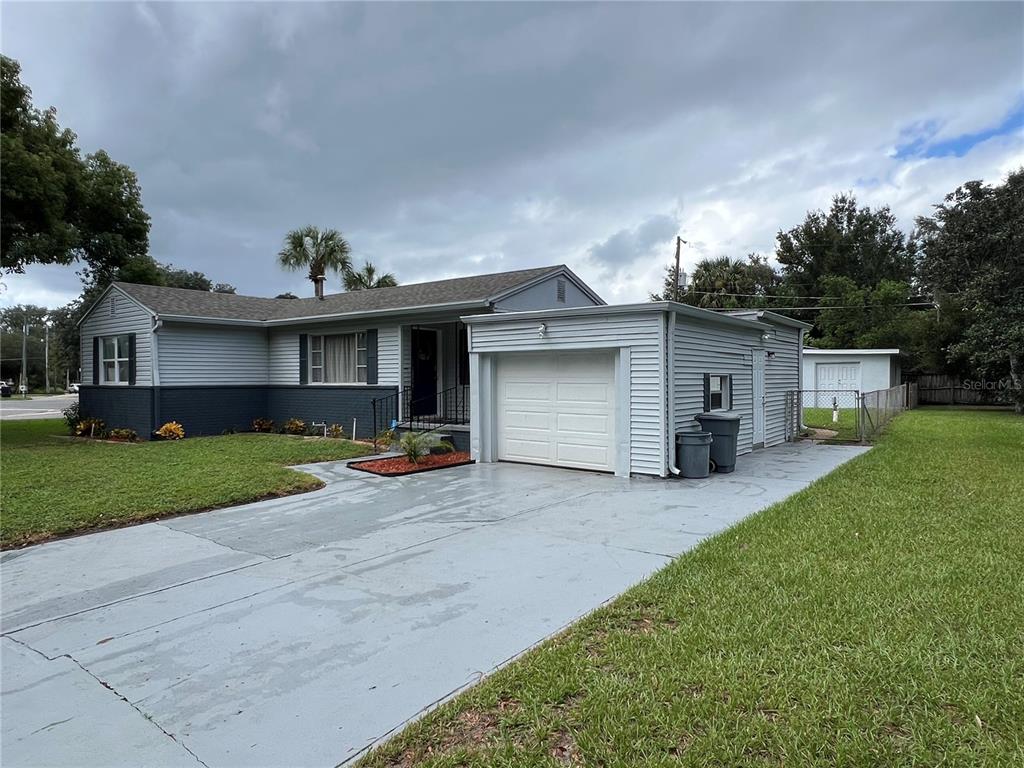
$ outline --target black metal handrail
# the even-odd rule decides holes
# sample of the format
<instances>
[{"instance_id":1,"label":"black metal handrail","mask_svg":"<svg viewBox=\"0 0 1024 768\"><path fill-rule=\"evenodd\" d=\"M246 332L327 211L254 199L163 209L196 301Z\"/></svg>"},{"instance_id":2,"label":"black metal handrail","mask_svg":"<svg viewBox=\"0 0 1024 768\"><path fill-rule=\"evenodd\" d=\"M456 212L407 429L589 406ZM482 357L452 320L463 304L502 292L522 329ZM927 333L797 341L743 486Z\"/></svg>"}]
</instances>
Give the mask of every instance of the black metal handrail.
<instances>
[{"instance_id":1,"label":"black metal handrail","mask_svg":"<svg viewBox=\"0 0 1024 768\"><path fill-rule=\"evenodd\" d=\"M442 390L431 395L413 398L411 389L400 390L394 394L372 400L374 431L375 435L392 428L399 428L427 432L434 431L448 425L463 425L469 423L470 415L469 385L463 384Z\"/></svg>"}]
</instances>

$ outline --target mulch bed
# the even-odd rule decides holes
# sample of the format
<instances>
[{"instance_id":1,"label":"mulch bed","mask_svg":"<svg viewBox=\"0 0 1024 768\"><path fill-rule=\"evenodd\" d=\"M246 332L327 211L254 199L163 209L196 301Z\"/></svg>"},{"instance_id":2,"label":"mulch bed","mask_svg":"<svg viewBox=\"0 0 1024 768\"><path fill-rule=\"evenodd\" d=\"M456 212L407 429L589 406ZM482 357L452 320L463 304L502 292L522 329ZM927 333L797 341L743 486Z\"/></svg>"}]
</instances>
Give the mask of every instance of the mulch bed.
<instances>
[{"instance_id":1,"label":"mulch bed","mask_svg":"<svg viewBox=\"0 0 1024 768\"><path fill-rule=\"evenodd\" d=\"M468 452L453 452L448 454L430 455L422 457L417 463L413 463L403 456L367 460L349 463L349 467L355 469L383 476L398 476L405 475L457 466L461 466L473 463Z\"/></svg>"}]
</instances>

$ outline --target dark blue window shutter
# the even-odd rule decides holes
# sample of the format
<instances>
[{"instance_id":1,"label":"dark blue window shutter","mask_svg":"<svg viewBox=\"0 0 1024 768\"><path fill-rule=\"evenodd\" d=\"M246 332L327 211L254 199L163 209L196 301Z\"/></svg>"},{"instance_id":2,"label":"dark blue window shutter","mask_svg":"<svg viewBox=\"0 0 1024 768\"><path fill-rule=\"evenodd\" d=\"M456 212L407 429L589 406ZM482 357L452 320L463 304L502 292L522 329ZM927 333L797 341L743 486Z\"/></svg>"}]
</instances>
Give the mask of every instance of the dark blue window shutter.
<instances>
[{"instance_id":1,"label":"dark blue window shutter","mask_svg":"<svg viewBox=\"0 0 1024 768\"><path fill-rule=\"evenodd\" d=\"M710 410L710 373L704 373L703 399L704 411L707 412Z\"/></svg>"},{"instance_id":2,"label":"dark blue window shutter","mask_svg":"<svg viewBox=\"0 0 1024 768\"><path fill-rule=\"evenodd\" d=\"M129 385L135 385L137 368L136 361L136 334L133 333L128 336L129 343L128 354L129 376Z\"/></svg>"},{"instance_id":3,"label":"dark blue window shutter","mask_svg":"<svg viewBox=\"0 0 1024 768\"><path fill-rule=\"evenodd\" d=\"M93 337L92 362L92 381L93 385L99 385L100 381L100 337Z\"/></svg>"},{"instance_id":4,"label":"dark blue window shutter","mask_svg":"<svg viewBox=\"0 0 1024 768\"><path fill-rule=\"evenodd\" d=\"M367 362L367 379L366 383L375 385L378 381L378 329L370 329L365 331Z\"/></svg>"},{"instance_id":5,"label":"dark blue window shutter","mask_svg":"<svg viewBox=\"0 0 1024 768\"><path fill-rule=\"evenodd\" d=\"M733 392L733 375L729 375L728 379L729 391L729 408L731 411L734 407Z\"/></svg>"},{"instance_id":6,"label":"dark blue window shutter","mask_svg":"<svg viewBox=\"0 0 1024 768\"><path fill-rule=\"evenodd\" d=\"M308 362L308 334L299 334L299 382L302 386L308 384L309 369Z\"/></svg>"}]
</instances>

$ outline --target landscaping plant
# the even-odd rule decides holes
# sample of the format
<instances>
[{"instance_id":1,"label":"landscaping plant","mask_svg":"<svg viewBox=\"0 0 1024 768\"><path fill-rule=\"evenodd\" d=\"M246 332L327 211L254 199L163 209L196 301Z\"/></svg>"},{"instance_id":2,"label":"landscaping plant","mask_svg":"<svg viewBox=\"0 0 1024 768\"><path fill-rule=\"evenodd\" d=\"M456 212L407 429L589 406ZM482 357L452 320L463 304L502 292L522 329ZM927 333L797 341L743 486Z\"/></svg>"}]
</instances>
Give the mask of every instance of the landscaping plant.
<instances>
[{"instance_id":1,"label":"landscaping plant","mask_svg":"<svg viewBox=\"0 0 1024 768\"><path fill-rule=\"evenodd\" d=\"M252 423L252 428L254 432L265 433L269 433L273 431L274 427L274 421L268 418L255 418Z\"/></svg>"},{"instance_id":2,"label":"landscaping plant","mask_svg":"<svg viewBox=\"0 0 1024 768\"><path fill-rule=\"evenodd\" d=\"M332 424L327 427L326 432L327 436L331 438L340 439L346 437L343 429L340 425L336 424Z\"/></svg>"},{"instance_id":3,"label":"landscaping plant","mask_svg":"<svg viewBox=\"0 0 1024 768\"><path fill-rule=\"evenodd\" d=\"M293 418L286 421L283 428L285 433L293 435L305 435L307 432L307 426L305 421L297 418Z\"/></svg>"},{"instance_id":4,"label":"landscaping plant","mask_svg":"<svg viewBox=\"0 0 1024 768\"><path fill-rule=\"evenodd\" d=\"M105 423L100 419L92 417L88 417L79 421L75 428L74 434L78 436L97 438L103 437L105 429Z\"/></svg>"},{"instance_id":5,"label":"landscaping plant","mask_svg":"<svg viewBox=\"0 0 1024 768\"><path fill-rule=\"evenodd\" d=\"M73 435L77 433L77 428L81 419L80 408L80 403L76 401L62 410L62 414L68 428L69 433Z\"/></svg>"},{"instance_id":6,"label":"landscaping plant","mask_svg":"<svg viewBox=\"0 0 1024 768\"><path fill-rule=\"evenodd\" d=\"M175 421L164 423L154 434L163 439L168 440L179 440L185 438L185 432L183 426L179 423Z\"/></svg>"},{"instance_id":7,"label":"landscaping plant","mask_svg":"<svg viewBox=\"0 0 1024 768\"><path fill-rule=\"evenodd\" d=\"M106 435L107 439L111 440L127 442L135 442L138 438L136 431L129 428L112 428Z\"/></svg>"},{"instance_id":8,"label":"landscaping plant","mask_svg":"<svg viewBox=\"0 0 1024 768\"><path fill-rule=\"evenodd\" d=\"M401 449L410 463L416 464L422 457L428 453L429 447L427 438L422 433L408 432L401 437L399 444Z\"/></svg>"}]
</instances>

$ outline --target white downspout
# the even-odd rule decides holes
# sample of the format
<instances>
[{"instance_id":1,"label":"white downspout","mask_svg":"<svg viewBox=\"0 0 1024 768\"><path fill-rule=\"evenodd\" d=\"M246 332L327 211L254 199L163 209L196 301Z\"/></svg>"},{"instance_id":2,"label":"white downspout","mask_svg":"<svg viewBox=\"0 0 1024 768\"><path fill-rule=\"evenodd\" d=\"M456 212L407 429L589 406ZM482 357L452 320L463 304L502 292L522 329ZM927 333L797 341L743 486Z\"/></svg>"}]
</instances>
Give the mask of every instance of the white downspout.
<instances>
[{"instance_id":1,"label":"white downspout","mask_svg":"<svg viewBox=\"0 0 1024 768\"><path fill-rule=\"evenodd\" d=\"M668 309L666 320L666 395L668 399L666 411L668 420L667 436L668 448L668 457L667 466L672 475L681 476L681 472L676 465L675 444L675 427L676 415L674 391L674 360L675 356L674 333L676 318L675 310Z\"/></svg>"}]
</instances>

